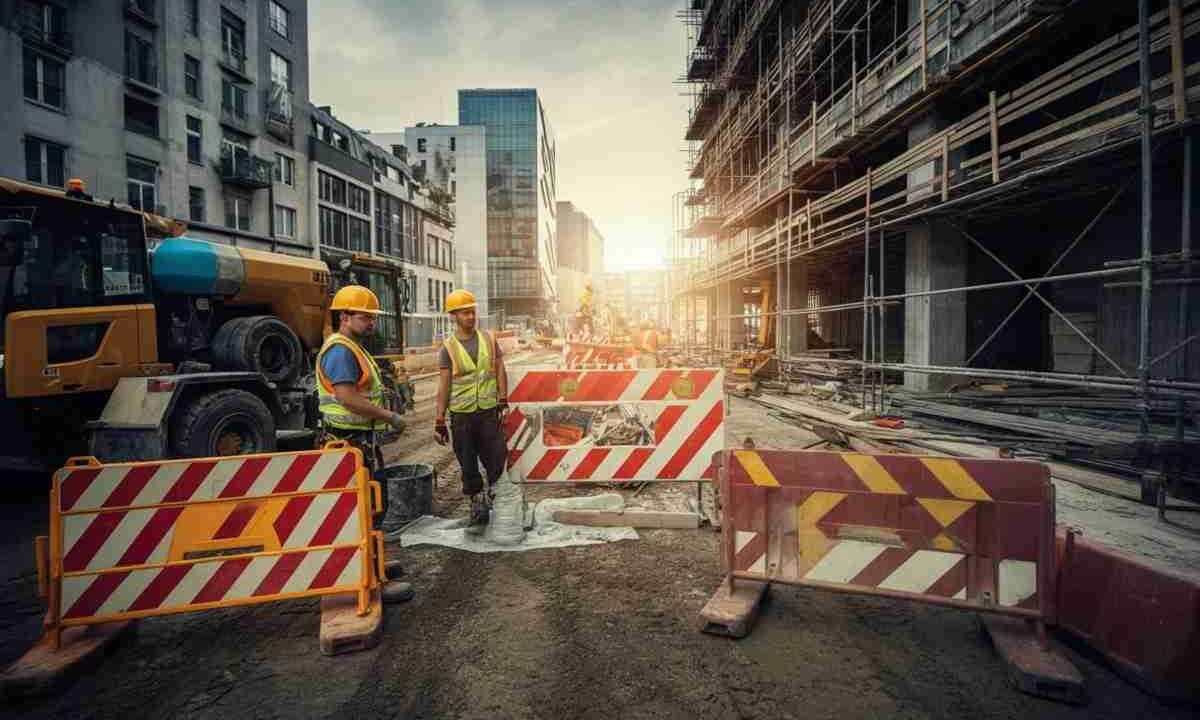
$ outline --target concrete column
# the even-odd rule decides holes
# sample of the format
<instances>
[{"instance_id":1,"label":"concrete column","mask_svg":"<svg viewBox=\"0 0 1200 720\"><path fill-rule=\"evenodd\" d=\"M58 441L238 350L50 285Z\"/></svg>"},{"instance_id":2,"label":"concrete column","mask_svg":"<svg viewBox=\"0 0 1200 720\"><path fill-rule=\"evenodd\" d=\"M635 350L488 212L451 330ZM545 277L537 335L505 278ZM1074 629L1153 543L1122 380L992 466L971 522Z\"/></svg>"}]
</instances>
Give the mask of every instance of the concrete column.
<instances>
[{"instance_id":1,"label":"concrete column","mask_svg":"<svg viewBox=\"0 0 1200 720\"><path fill-rule=\"evenodd\" d=\"M956 366L963 364L966 356L966 293L948 294L905 299L905 363ZM951 228L934 224L928 224L906 232L906 292L912 292L965 286L967 282L967 241ZM905 373L905 388L916 391L943 390L952 382L953 376Z\"/></svg>"},{"instance_id":2,"label":"concrete column","mask_svg":"<svg viewBox=\"0 0 1200 720\"><path fill-rule=\"evenodd\" d=\"M803 309L808 307L808 261L801 259L792 262L790 269L789 289L790 295L790 309ZM808 350L808 317L803 315L795 315L787 318L788 328L788 346L787 351L789 355L802 354Z\"/></svg>"}]
</instances>

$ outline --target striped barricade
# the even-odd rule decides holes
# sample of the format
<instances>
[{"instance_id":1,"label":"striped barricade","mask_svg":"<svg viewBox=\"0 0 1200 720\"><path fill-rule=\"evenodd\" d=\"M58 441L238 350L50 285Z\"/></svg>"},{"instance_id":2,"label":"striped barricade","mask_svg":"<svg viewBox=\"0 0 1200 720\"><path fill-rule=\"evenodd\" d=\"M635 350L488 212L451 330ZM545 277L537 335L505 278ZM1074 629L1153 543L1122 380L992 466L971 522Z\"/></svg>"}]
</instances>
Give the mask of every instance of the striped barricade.
<instances>
[{"instance_id":1,"label":"striped barricade","mask_svg":"<svg viewBox=\"0 0 1200 720\"><path fill-rule=\"evenodd\" d=\"M342 443L330 443L323 450L220 458L101 464L93 458L73 459L53 477L50 524L48 640L56 648L64 627L339 593L357 593L359 615L369 612L369 593L382 575L382 535L371 530L371 516L379 507L379 485L370 479L359 451Z\"/></svg>"},{"instance_id":2,"label":"striped barricade","mask_svg":"<svg viewBox=\"0 0 1200 720\"><path fill-rule=\"evenodd\" d=\"M576 342L568 342L563 345L563 367L567 369L631 369L637 367L638 354L632 345L599 344Z\"/></svg>"},{"instance_id":3,"label":"striped barricade","mask_svg":"<svg viewBox=\"0 0 1200 720\"><path fill-rule=\"evenodd\" d=\"M510 472L517 482L698 481L711 478L713 456L724 447L724 415L723 372L718 369L683 370L612 370L510 371L508 397L511 410L506 421Z\"/></svg>"},{"instance_id":4,"label":"striped barricade","mask_svg":"<svg viewBox=\"0 0 1200 720\"><path fill-rule=\"evenodd\" d=\"M722 454L722 571L731 578L803 585L912 600L1046 620L1051 618L1054 576L1054 495L1047 468L1039 463L1007 460L963 460L939 457L819 452L734 450Z\"/></svg>"}]
</instances>

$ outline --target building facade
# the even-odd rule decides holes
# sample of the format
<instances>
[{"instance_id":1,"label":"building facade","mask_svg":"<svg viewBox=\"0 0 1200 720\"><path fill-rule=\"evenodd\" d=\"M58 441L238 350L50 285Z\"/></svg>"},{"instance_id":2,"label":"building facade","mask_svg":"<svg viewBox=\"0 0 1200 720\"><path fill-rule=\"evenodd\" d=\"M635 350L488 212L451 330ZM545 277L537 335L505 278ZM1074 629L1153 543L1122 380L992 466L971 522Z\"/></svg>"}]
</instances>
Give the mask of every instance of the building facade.
<instances>
[{"instance_id":1,"label":"building facade","mask_svg":"<svg viewBox=\"0 0 1200 720\"><path fill-rule=\"evenodd\" d=\"M415 175L435 193L434 187L445 195L454 214L455 284L472 292L476 298L480 320L485 327L489 327L490 307L487 278L487 226L485 128L481 126L459 126L421 123L400 133L371 133L371 141L408 160Z\"/></svg>"},{"instance_id":2,"label":"building facade","mask_svg":"<svg viewBox=\"0 0 1200 720\"><path fill-rule=\"evenodd\" d=\"M566 318L579 311L579 303L586 286L592 286L593 308L603 307L604 287L600 281L603 271L604 238L588 215L569 201L559 201L557 205L556 222L558 268L558 291L560 310Z\"/></svg>"},{"instance_id":3,"label":"building facade","mask_svg":"<svg viewBox=\"0 0 1200 720\"><path fill-rule=\"evenodd\" d=\"M556 143L554 133L535 89L470 89L458 91L459 125L486 127L486 174L488 291L491 307L503 310L509 318L522 317L553 322L557 319L558 305L556 242Z\"/></svg>"},{"instance_id":4,"label":"building facade","mask_svg":"<svg viewBox=\"0 0 1200 720\"><path fill-rule=\"evenodd\" d=\"M660 270L636 270L624 272L607 272L603 274L604 303L600 308L614 316L623 319L628 326L633 327L649 322L658 327L669 327L669 304L667 294L667 273Z\"/></svg>"},{"instance_id":5,"label":"building facade","mask_svg":"<svg viewBox=\"0 0 1200 720\"><path fill-rule=\"evenodd\" d=\"M818 349L839 348L852 355L839 361L870 387L863 397L878 398L900 377L911 391L942 390L969 377L1045 379L1052 372L1122 380L1148 368L1159 378L1200 378L1200 352L1183 352L1200 317L1200 307L1187 301L1186 279L1166 265L1117 281L1101 275L1133 257L1190 251L1191 185L1197 76L1190 69L1200 43L1190 29L1200 10L1179 2L1033 3L1018 0L776 3L769 0L689 2L680 12L690 41L684 69L694 99L682 135L690 144L690 188L677 199L673 260L679 328L714 352L754 348L761 342L751 328L756 307L767 309L779 327L768 345L790 371L803 372ZM1022 278L1040 278L1026 293ZM705 338L694 336L704 317Z\"/></svg>"},{"instance_id":6,"label":"building facade","mask_svg":"<svg viewBox=\"0 0 1200 720\"><path fill-rule=\"evenodd\" d=\"M310 202L317 221L317 242L321 258L334 268L344 261L360 264L359 258L369 257L374 265L384 264L398 269L403 279L399 287L391 290L381 277L364 270L363 275L377 283L363 282L376 290L385 308L395 306L388 294L398 292L403 320L404 346L426 346L444 335L450 325L444 310L444 298L455 285L455 217L447 199L420 182L403 155L373 135L360 132L333 116L332 107L312 107L311 133L309 139L309 172L314 181Z\"/></svg>"},{"instance_id":7,"label":"building facade","mask_svg":"<svg viewBox=\"0 0 1200 720\"><path fill-rule=\"evenodd\" d=\"M0 84L7 102L0 104L0 174L60 188L68 178L80 177L92 195L188 222L190 235L229 243L305 255L312 252L304 157L308 81L307 0L246 0L232 3L150 0L103 3L96 0L1 0L0 53L5 68Z\"/></svg>"}]
</instances>

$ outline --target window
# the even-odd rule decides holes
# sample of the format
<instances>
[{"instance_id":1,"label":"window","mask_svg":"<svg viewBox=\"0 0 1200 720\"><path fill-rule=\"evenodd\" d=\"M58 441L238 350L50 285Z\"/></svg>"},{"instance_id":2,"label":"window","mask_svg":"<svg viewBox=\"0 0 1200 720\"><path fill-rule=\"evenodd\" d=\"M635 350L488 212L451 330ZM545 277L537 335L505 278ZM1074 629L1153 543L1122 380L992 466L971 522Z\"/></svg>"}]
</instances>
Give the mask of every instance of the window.
<instances>
[{"instance_id":1,"label":"window","mask_svg":"<svg viewBox=\"0 0 1200 720\"><path fill-rule=\"evenodd\" d=\"M456 150L456 140L455 136L449 136L449 148L452 153Z\"/></svg>"},{"instance_id":2,"label":"window","mask_svg":"<svg viewBox=\"0 0 1200 720\"><path fill-rule=\"evenodd\" d=\"M185 0L185 23L188 33L194 36L199 36L199 0Z\"/></svg>"},{"instance_id":3,"label":"window","mask_svg":"<svg viewBox=\"0 0 1200 720\"><path fill-rule=\"evenodd\" d=\"M186 118L186 133L187 155L189 163L198 164L202 164L202 123L201 118L188 115Z\"/></svg>"},{"instance_id":4,"label":"window","mask_svg":"<svg viewBox=\"0 0 1200 720\"><path fill-rule=\"evenodd\" d=\"M427 292L428 306L430 310L436 309L435 300L434 282L431 278L427 278Z\"/></svg>"},{"instance_id":5,"label":"window","mask_svg":"<svg viewBox=\"0 0 1200 720\"><path fill-rule=\"evenodd\" d=\"M293 159L280 153L276 153L275 174L275 181L290 186L294 186L295 182L295 164Z\"/></svg>"},{"instance_id":6,"label":"window","mask_svg":"<svg viewBox=\"0 0 1200 720\"><path fill-rule=\"evenodd\" d=\"M24 51L24 93L26 98L58 108L64 107L65 67L63 63L40 55L26 47Z\"/></svg>"},{"instance_id":7,"label":"window","mask_svg":"<svg viewBox=\"0 0 1200 720\"><path fill-rule=\"evenodd\" d=\"M155 49L152 41L131 32L126 32L126 42L125 46L126 56L126 75L136 81L151 86L157 86L157 66Z\"/></svg>"},{"instance_id":8,"label":"window","mask_svg":"<svg viewBox=\"0 0 1200 720\"><path fill-rule=\"evenodd\" d=\"M329 202L340 205L346 205L346 182L329 174L323 172L319 172L319 199L323 201Z\"/></svg>"},{"instance_id":9,"label":"window","mask_svg":"<svg viewBox=\"0 0 1200 720\"><path fill-rule=\"evenodd\" d=\"M275 205L275 235L279 237L291 238L295 238L296 213L295 209L281 205Z\"/></svg>"},{"instance_id":10,"label":"window","mask_svg":"<svg viewBox=\"0 0 1200 720\"><path fill-rule=\"evenodd\" d=\"M417 150L420 154L426 152L426 144L427 138L418 138L417 143Z\"/></svg>"},{"instance_id":11,"label":"window","mask_svg":"<svg viewBox=\"0 0 1200 720\"><path fill-rule=\"evenodd\" d=\"M391 180L398 183L402 182L400 173L399 169L389 165L386 168L386 177Z\"/></svg>"},{"instance_id":12,"label":"window","mask_svg":"<svg viewBox=\"0 0 1200 720\"><path fill-rule=\"evenodd\" d=\"M292 86L291 83L291 62L273 51L270 54L270 63L271 79L272 83L279 85L290 90Z\"/></svg>"},{"instance_id":13,"label":"window","mask_svg":"<svg viewBox=\"0 0 1200 720\"><path fill-rule=\"evenodd\" d=\"M231 15L223 14L221 23L222 41L222 49L224 61L239 71L244 71L245 57L245 36L243 23Z\"/></svg>"},{"instance_id":14,"label":"window","mask_svg":"<svg viewBox=\"0 0 1200 720\"><path fill-rule=\"evenodd\" d=\"M202 99L201 86L201 65L199 60L189 55L185 55L184 62L185 91L188 96L197 99Z\"/></svg>"},{"instance_id":15,"label":"window","mask_svg":"<svg viewBox=\"0 0 1200 720\"><path fill-rule=\"evenodd\" d=\"M34 33L41 41L61 47L66 47L70 41L66 31L66 12L65 8L48 3L25 0L21 3L20 12L20 28L26 33Z\"/></svg>"},{"instance_id":16,"label":"window","mask_svg":"<svg viewBox=\"0 0 1200 720\"><path fill-rule=\"evenodd\" d=\"M329 142L329 131L326 125L314 121L314 125L316 137L321 141L327 143Z\"/></svg>"},{"instance_id":17,"label":"window","mask_svg":"<svg viewBox=\"0 0 1200 720\"><path fill-rule=\"evenodd\" d=\"M65 186L65 146L31 137L26 137L25 142L26 166L26 178L30 181L60 188Z\"/></svg>"},{"instance_id":18,"label":"window","mask_svg":"<svg viewBox=\"0 0 1200 720\"><path fill-rule=\"evenodd\" d=\"M127 158L127 188L128 202L131 207L146 212L155 212L157 194L156 189L158 169L155 164L132 158Z\"/></svg>"},{"instance_id":19,"label":"window","mask_svg":"<svg viewBox=\"0 0 1200 720\"><path fill-rule=\"evenodd\" d=\"M240 138L227 135L223 135L221 142L221 149L222 171L227 174L241 174L252 172L251 159L248 145L246 141Z\"/></svg>"},{"instance_id":20,"label":"window","mask_svg":"<svg viewBox=\"0 0 1200 720\"><path fill-rule=\"evenodd\" d=\"M246 89L226 79L222 79L222 112L242 120L247 118L247 93Z\"/></svg>"},{"instance_id":21,"label":"window","mask_svg":"<svg viewBox=\"0 0 1200 720\"><path fill-rule=\"evenodd\" d=\"M193 222L206 222L205 191L202 187L189 186L189 219Z\"/></svg>"},{"instance_id":22,"label":"window","mask_svg":"<svg viewBox=\"0 0 1200 720\"><path fill-rule=\"evenodd\" d=\"M351 217L348 219L349 239L348 250L356 252L369 252L370 244L370 225L368 221L357 218Z\"/></svg>"},{"instance_id":23,"label":"window","mask_svg":"<svg viewBox=\"0 0 1200 720\"><path fill-rule=\"evenodd\" d=\"M367 191L354 185L349 185L349 208L353 211L363 214L370 214L370 197Z\"/></svg>"},{"instance_id":24,"label":"window","mask_svg":"<svg viewBox=\"0 0 1200 720\"><path fill-rule=\"evenodd\" d=\"M245 231L250 231L250 197L238 195L225 195L225 224L227 228Z\"/></svg>"},{"instance_id":25,"label":"window","mask_svg":"<svg viewBox=\"0 0 1200 720\"><path fill-rule=\"evenodd\" d=\"M347 249L347 214L325 207L319 207L319 238L322 245L344 249Z\"/></svg>"},{"instance_id":26,"label":"window","mask_svg":"<svg viewBox=\"0 0 1200 720\"><path fill-rule=\"evenodd\" d=\"M157 105L126 95L125 100L125 126L127 130L152 137L159 137L159 109Z\"/></svg>"},{"instance_id":27,"label":"window","mask_svg":"<svg viewBox=\"0 0 1200 720\"><path fill-rule=\"evenodd\" d=\"M457 190L457 183L454 179L451 182L451 198L454 199L456 198Z\"/></svg>"},{"instance_id":28,"label":"window","mask_svg":"<svg viewBox=\"0 0 1200 720\"><path fill-rule=\"evenodd\" d=\"M269 5L269 24L271 29L277 34L286 39L290 39L289 23L290 17L290 11L274 0L270 0Z\"/></svg>"}]
</instances>

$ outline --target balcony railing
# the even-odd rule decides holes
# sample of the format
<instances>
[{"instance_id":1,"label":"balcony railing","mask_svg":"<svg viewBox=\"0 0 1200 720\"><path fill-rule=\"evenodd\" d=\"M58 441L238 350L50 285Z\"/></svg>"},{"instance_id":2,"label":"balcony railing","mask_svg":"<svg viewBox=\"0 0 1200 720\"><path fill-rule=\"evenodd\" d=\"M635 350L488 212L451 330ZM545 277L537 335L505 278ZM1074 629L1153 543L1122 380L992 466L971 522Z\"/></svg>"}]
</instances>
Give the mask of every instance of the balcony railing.
<instances>
[{"instance_id":1,"label":"balcony railing","mask_svg":"<svg viewBox=\"0 0 1200 720\"><path fill-rule=\"evenodd\" d=\"M251 189L267 188L272 184L274 165L269 161L247 153L236 153L224 152L220 160L220 170L222 181L228 183Z\"/></svg>"},{"instance_id":2,"label":"balcony railing","mask_svg":"<svg viewBox=\"0 0 1200 720\"><path fill-rule=\"evenodd\" d=\"M47 28L42 17L38 15L26 14L20 19L18 28L21 35L26 41L40 45L48 49L69 55L73 52L73 39L70 33L61 28Z\"/></svg>"},{"instance_id":3,"label":"balcony railing","mask_svg":"<svg viewBox=\"0 0 1200 720\"><path fill-rule=\"evenodd\" d=\"M281 84L272 83L271 88L266 91L266 100L264 104L267 131L281 139L290 140L294 123L294 97L291 91Z\"/></svg>"},{"instance_id":4,"label":"balcony railing","mask_svg":"<svg viewBox=\"0 0 1200 720\"><path fill-rule=\"evenodd\" d=\"M221 62L229 68L243 75L246 73L246 55L243 51L230 47L224 47L221 57Z\"/></svg>"}]
</instances>

